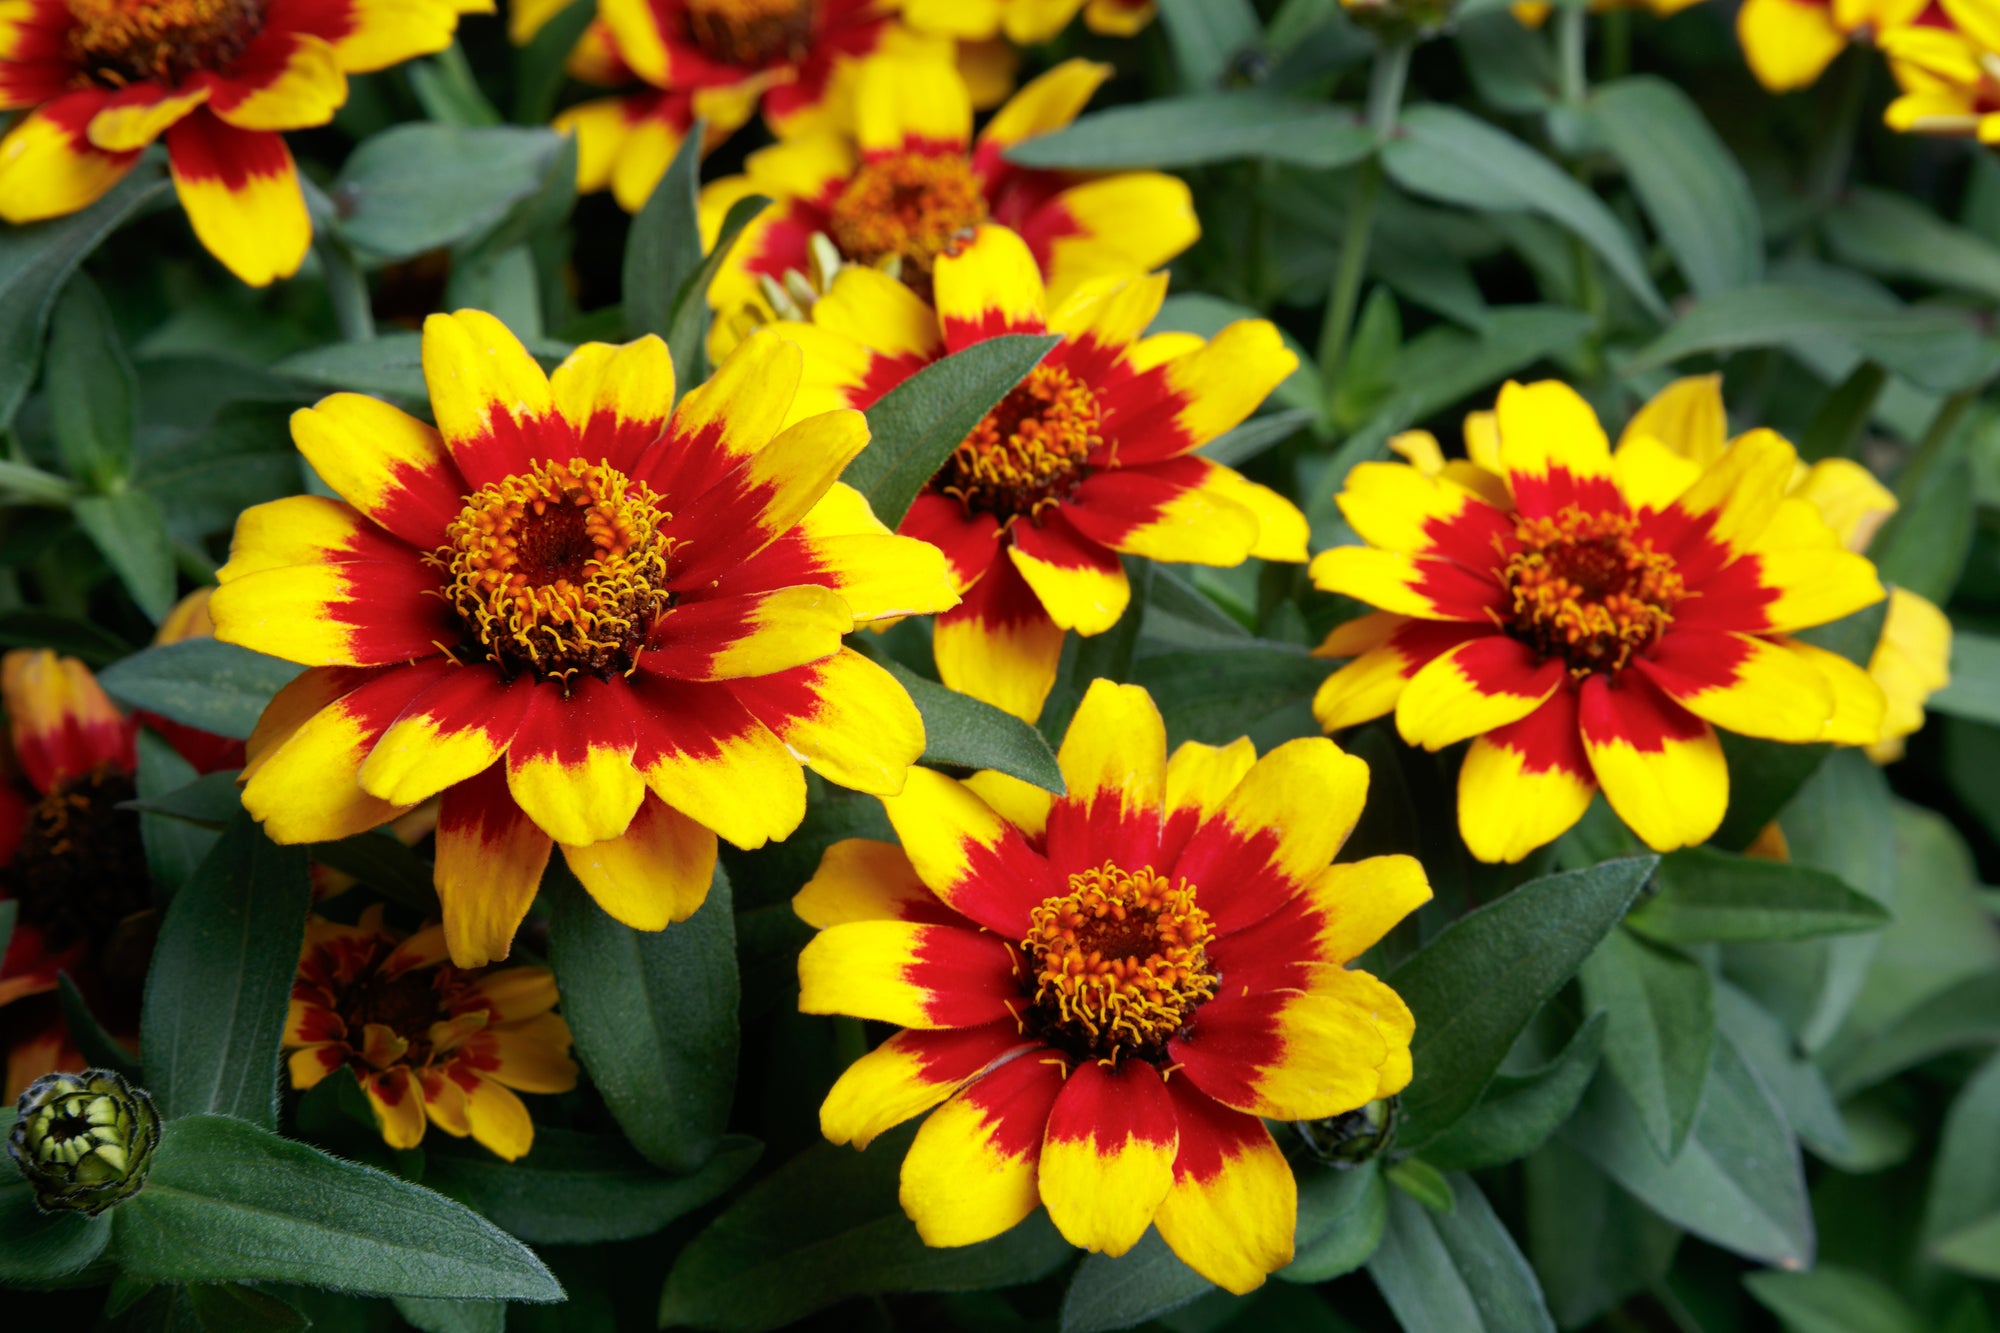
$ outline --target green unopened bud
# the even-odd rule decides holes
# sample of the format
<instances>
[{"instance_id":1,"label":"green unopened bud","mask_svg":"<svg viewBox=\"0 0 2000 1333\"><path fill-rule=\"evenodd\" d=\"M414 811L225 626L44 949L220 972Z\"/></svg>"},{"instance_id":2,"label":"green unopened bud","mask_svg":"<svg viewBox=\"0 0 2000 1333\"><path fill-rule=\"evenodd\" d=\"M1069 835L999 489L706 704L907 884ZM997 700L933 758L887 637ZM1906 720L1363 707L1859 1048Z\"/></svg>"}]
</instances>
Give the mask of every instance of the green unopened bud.
<instances>
[{"instance_id":1,"label":"green unopened bud","mask_svg":"<svg viewBox=\"0 0 2000 1333\"><path fill-rule=\"evenodd\" d=\"M1346 1168L1359 1165L1379 1155L1392 1141L1399 1114L1397 1101L1394 1097L1370 1103L1356 1110L1322 1120L1296 1122L1295 1127L1312 1154L1329 1165Z\"/></svg>"},{"instance_id":2,"label":"green unopened bud","mask_svg":"<svg viewBox=\"0 0 2000 1333\"><path fill-rule=\"evenodd\" d=\"M8 1137L7 1149L44 1212L77 1211L91 1217L138 1192L144 1183L160 1133L160 1117L150 1096L111 1070L91 1069L80 1074L50 1073L32 1083L18 1101L18 1117Z\"/></svg>"},{"instance_id":3,"label":"green unopened bud","mask_svg":"<svg viewBox=\"0 0 2000 1333\"><path fill-rule=\"evenodd\" d=\"M1450 23L1458 6L1458 0L1341 0L1347 18L1389 40L1420 40L1437 32Z\"/></svg>"}]
</instances>

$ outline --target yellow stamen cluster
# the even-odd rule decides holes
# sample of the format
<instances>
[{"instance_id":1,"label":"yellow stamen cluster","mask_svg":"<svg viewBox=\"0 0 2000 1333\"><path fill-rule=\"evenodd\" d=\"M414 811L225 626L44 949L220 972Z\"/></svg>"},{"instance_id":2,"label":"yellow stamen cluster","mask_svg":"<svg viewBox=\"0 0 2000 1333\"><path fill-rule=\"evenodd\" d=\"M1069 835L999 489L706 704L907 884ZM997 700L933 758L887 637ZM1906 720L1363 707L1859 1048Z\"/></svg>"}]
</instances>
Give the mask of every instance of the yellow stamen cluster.
<instances>
[{"instance_id":1,"label":"yellow stamen cluster","mask_svg":"<svg viewBox=\"0 0 2000 1333\"><path fill-rule=\"evenodd\" d=\"M1115 1059L1121 1053L1158 1054L1163 1045L1216 990L1217 978L1205 954L1213 933L1209 916L1195 903L1195 889L1184 881L1174 882L1148 868L1131 873L1109 864L1070 877L1068 894L1047 899L1032 911L1030 931L1022 944L1034 970L1033 1017L1045 1037L1089 1057Z\"/></svg>"},{"instance_id":2,"label":"yellow stamen cluster","mask_svg":"<svg viewBox=\"0 0 2000 1333\"><path fill-rule=\"evenodd\" d=\"M148 80L176 85L198 71L220 69L239 56L262 26L265 0L64 0L75 23L68 35L71 56L96 83L113 88Z\"/></svg>"},{"instance_id":3,"label":"yellow stamen cluster","mask_svg":"<svg viewBox=\"0 0 2000 1333\"><path fill-rule=\"evenodd\" d=\"M580 671L605 677L630 671L653 620L671 604L664 585L674 541L662 531L668 516L654 492L608 465L573 460L539 462L532 470L480 488L446 532L450 542L428 557L431 564L450 575L445 595L489 659L503 670L564 679Z\"/></svg>"},{"instance_id":4,"label":"yellow stamen cluster","mask_svg":"<svg viewBox=\"0 0 2000 1333\"><path fill-rule=\"evenodd\" d=\"M1003 521L1036 514L1045 506L1061 503L1082 479L1084 461L1102 444L1100 407L1092 390L1063 367L1044 365L1038 366L969 433L933 480L937 491L958 499L968 511L990 513Z\"/></svg>"},{"instance_id":5,"label":"yellow stamen cluster","mask_svg":"<svg viewBox=\"0 0 2000 1333\"><path fill-rule=\"evenodd\" d=\"M1564 658L1575 675L1617 671L1664 632L1686 587L1672 557L1637 536L1637 520L1612 513L1586 513L1573 504L1552 517L1516 517L1516 535L1523 548L1509 559L1503 573L1514 604L1510 631L1545 655Z\"/></svg>"},{"instance_id":6,"label":"yellow stamen cluster","mask_svg":"<svg viewBox=\"0 0 2000 1333\"><path fill-rule=\"evenodd\" d=\"M960 238L989 218L987 200L966 156L957 150L935 153L899 153L864 162L838 196L830 212L829 233L843 255L854 262L876 266L893 257L901 260L901 276L924 292L936 260Z\"/></svg>"},{"instance_id":7,"label":"yellow stamen cluster","mask_svg":"<svg viewBox=\"0 0 2000 1333\"><path fill-rule=\"evenodd\" d=\"M814 0L687 0L686 15L689 37L706 55L720 63L753 68L781 58L797 61L804 58L810 49L815 19Z\"/></svg>"}]
</instances>

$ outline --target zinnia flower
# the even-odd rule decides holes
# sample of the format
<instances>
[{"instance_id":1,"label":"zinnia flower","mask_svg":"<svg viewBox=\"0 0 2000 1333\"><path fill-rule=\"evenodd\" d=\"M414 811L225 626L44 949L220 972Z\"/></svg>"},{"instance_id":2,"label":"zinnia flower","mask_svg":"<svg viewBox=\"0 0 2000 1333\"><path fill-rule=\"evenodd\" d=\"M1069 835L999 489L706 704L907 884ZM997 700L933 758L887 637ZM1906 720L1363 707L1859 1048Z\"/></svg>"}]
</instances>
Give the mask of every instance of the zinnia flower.
<instances>
[{"instance_id":1,"label":"zinnia flower","mask_svg":"<svg viewBox=\"0 0 2000 1333\"><path fill-rule=\"evenodd\" d=\"M1891 128L1903 132L1974 137L1986 144L2000 143L2000 13L1965 0L1952 0L1928 11L1923 21L1882 34L1879 42L1902 94L1887 107L1883 121Z\"/></svg>"},{"instance_id":2,"label":"zinnia flower","mask_svg":"<svg viewBox=\"0 0 2000 1333\"><path fill-rule=\"evenodd\" d=\"M1745 0L1737 15L1737 34L1751 70L1765 88L1778 93L1804 87L1816 81L1832 61L1854 41L1875 38L1916 21L1931 4L1931 0Z\"/></svg>"},{"instance_id":3,"label":"zinnia flower","mask_svg":"<svg viewBox=\"0 0 2000 1333\"><path fill-rule=\"evenodd\" d=\"M903 0L902 9L905 21L918 30L975 42L1000 37L1018 45L1037 45L1052 40L1082 11L1089 30L1108 36L1132 36L1151 22L1157 9L1154 0Z\"/></svg>"},{"instance_id":4,"label":"zinnia flower","mask_svg":"<svg viewBox=\"0 0 2000 1333\"><path fill-rule=\"evenodd\" d=\"M1952 626L1942 610L1923 596L1900 587L1890 587L1883 629L1866 669L1886 699L1879 738L1867 743L1870 757L1882 764L1902 757L1906 738L1922 728L1927 697L1948 685ZM1846 458L1830 458L1796 468L1788 492L1811 503L1846 550L1864 553L1883 524L1898 508L1897 498L1862 465ZM1689 462L1688 479L1720 458L1728 447L1720 375L1706 375L1678 380L1658 394L1644 414L1652 437Z\"/></svg>"},{"instance_id":5,"label":"zinnia flower","mask_svg":"<svg viewBox=\"0 0 2000 1333\"><path fill-rule=\"evenodd\" d=\"M1163 719L1143 689L1098 680L1089 688L1059 752L1068 793L1060 799L991 772L960 782L921 768L885 807L902 846L854 839L833 845L793 906L819 932L799 957L802 1011L870 1018L904 1028L844 1072L820 1110L826 1137L858 1146L934 1106L902 1164L901 1202L928 1245L968 1245L1004 1232L1041 1204L1071 1243L1117 1256L1152 1226L1197 1273L1234 1292L1248 1291L1292 1258L1297 1186L1261 1118L1298 1121L1338 1115L1400 1091L1411 1078L1412 1015L1393 989L1347 964L1431 895L1421 866L1407 855L1329 865L1363 810L1368 767L1321 738L1290 741L1260 759L1247 738L1221 748L1187 742L1168 759Z\"/></svg>"},{"instance_id":6,"label":"zinnia flower","mask_svg":"<svg viewBox=\"0 0 2000 1333\"><path fill-rule=\"evenodd\" d=\"M899 29L892 6L877 0L598 0L599 21L578 48L582 67L593 81L614 85L642 81L650 91L593 100L568 109L556 119L556 127L578 134L580 190L611 189L622 207L637 212L660 179L696 118L703 120L713 141L746 124L761 106L766 124L781 138L824 127L842 119L853 63L893 40Z\"/></svg>"},{"instance_id":7,"label":"zinnia flower","mask_svg":"<svg viewBox=\"0 0 2000 1333\"><path fill-rule=\"evenodd\" d=\"M73 213L98 199L137 163L143 149L164 135L176 191L201 243L244 282L260 286L296 272L311 241L311 226L293 159L280 132L325 125L347 98L347 75L377 70L450 45L461 6L450 0L408 0L392 5L358 0L9 0L0 7L0 110L31 109L0 143L0 219L21 223Z\"/></svg>"},{"instance_id":8,"label":"zinnia flower","mask_svg":"<svg viewBox=\"0 0 2000 1333\"><path fill-rule=\"evenodd\" d=\"M71 1039L55 994L59 973L68 972L99 1020L125 1036L136 1034L140 993L157 923L138 817L119 805L135 798L135 726L116 709L85 664L46 650L15 650L0 658L0 692L11 728L13 761L0 784L0 856L6 882L0 897L16 903L16 921L0 962L0 1042L7 1054L6 1095L14 1098L37 1076L52 1070L81 1071L86 1063Z\"/></svg>"},{"instance_id":9,"label":"zinnia flower","mask_svg":"<svg viewBox=\"0 0 2000 1333\"><path fill-rule=\"evenodd\" d=\"M373 905L353 927L310 916L282 1037L293 1087L306 1090L343 1065L353 1070L378 1119L385 1142L395 1149L416 1148L430 1123L457 1137L470 1136L502 1158L513 1160L530 1151L533 1123L516 1092L559 1093L574 1089L578 1068L569 1055L571 1036L565 1021L552 1011L559 997L551 971L539 965L469 971L448 963L442 926L432 926L406 938L383 926L381 905Z\"/></svg>"},{"instance_id":10,"label":"zinnia flower","mask_svg":"<svg viewBox=\"0 0 2000 1333\"><path fill-rule=\"evenodd\" d=\"M435 866L446 940L460 967L504 957L554 844L605 911L634 928L657 930L692 913L705 897L720 835L745 848L788 836L804 815L803 761L828 779L874 793L893 793L924 746L921 718L894 677L840 643L857 621L943 609L955 601L936 551L886 533L858 494L834 480L869 438L858 412L823 413L779 431L798 384L800 353L774 336L755 337L675 406L672 364L661 340L580 346L550 378L492 315L468 310L426 322L422 354L437 430L374 398L339 393L293 416L293 438L319 474L346 500L293 496L245 511L211 605L218 637L311 667L272 700L249 743L244 805L280 843L333 840L378 826L442 791Z\"/></svg>"},{"instance_id":11,"label":"zinnia flower","mask_svg":"<svg viewBox=\"0 0 2000 1333\"><path fill-rule=\"evenodd\" d=\"M1113 627L1131 596L1120 552L1166 561L1229 566L1249 558L1304 560L1306 520L1289 501L1192 451L1241 422L1297 364L1273 325L1263 320L1239 320L1206 342L1191 334L1142 335L1165 299L1166 274L1088 284L1052 310L1033 253L1015 233L991 223L936 262L934 311L901 283L867 267L844 269L808 323L773 326L806 347L808 381L794 414L843 405L866 407L933 360L1002 334L1054 332L1064 338L968 436L916 499L898 530L941 548L965 601L936 623L935 655L943 682L1033 721L1053 684L1065 629L1092 636Z\"/></svg>"},{"instance_id":12,"label":"zinnia flower","mask_svg":"<svg viewBox=\"0 0 2000 1333\"><path fill-rule=\"evenodd\" d=\"M1880 736L1882 693L1858 666L1786 635L1851 614L1885 596L1871 564L1845 549L1809 503L1786 499L1798 462L1792 446L1768 429L1749 432L1700 470L1659 442L1668 403L1638 414L1613 455L1591 407L1566 385L1507 383L1492 419L1467 433L1473 460L1449 463L1435 476L1407 464L1363 463L1351 471L1337 503L1366 545L1322 551L1310 568L1315 585L1382 608L1333 632L1319 653L1355 659L1321 686L1314 711L1329 732L1394 711L1403 738L1432 750L1471 738L1459 780L1459 823L1468 848L1484 861L1516 861L1572 826L1600 784L1615 812L1649 845L1661 851L1704 841L1722 822L1730 779L1714 726L1773 741L1871 743Z\"/></svg>"},{"instance_id":13,"label":"zinnia flower","mask_svg":"<svg viewBox=\"0 0 2000 1333\"><path fill-rule=\"evenodd\" d=\"M1012 145L1067 127L1111 72L1110 66L1079 60L1064 62L1021 89L973 139L973 102L964 79L950 63L890 57L865 61L856 79L854 132L797 137L749 155L744 175L712 181L700 196L705 240L711 247L731 204L753 193L775 201L741 233L710 289L711 304L721 313L710 350L724 354L744 332L781 314L799 319L825 283L815 283L814 237L842 262L883 268L927 298L936 261L970 230L991 219L1012 229L1028 244L1057 305L1088 278L1140 275L1166 263L1199 239L1199 226L1187 185L1163 172L1126 172L1090 176L1014 167L1002 156Z\"/></svg>"}]
</instances>

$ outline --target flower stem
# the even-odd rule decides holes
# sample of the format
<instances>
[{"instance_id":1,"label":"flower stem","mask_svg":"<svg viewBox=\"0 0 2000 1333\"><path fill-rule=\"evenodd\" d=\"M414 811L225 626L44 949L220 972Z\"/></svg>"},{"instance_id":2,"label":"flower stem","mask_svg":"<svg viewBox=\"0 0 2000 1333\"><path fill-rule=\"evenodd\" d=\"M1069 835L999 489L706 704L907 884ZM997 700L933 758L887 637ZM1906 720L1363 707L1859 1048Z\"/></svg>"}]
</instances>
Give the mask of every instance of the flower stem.
<instances>
[{"instance_id":1,"label":"flower stem","mask_svg":"<svg viewBox=\"0 0 2000 1333\"><path fill-rule=\"evenodd\" d=\"M1556 7L1556 18L1560 89L1563 102L1570 106L1580 106L1585 99L1588 84L1585 61L1588 10L1580 0L1569 3L1559 3Z\"/></svg>"},{"instance_id":2,"label":"flower stem","mask_svg":"<svg viewBox=\"0 0 2000 1333\"><path fill-rule=\"evenodd\" d=\"M1837 57L1823 82L1827 89L1820 102L1824 110L1814 150L1803 185L1806 199L1815 206L1831 203L1840 193L1849 170L1870 71L1868 51L1848 50Z\"/></svg>"},{"instance_id":3,"label":"flower stem","mask_svg":"<svg viewBox=\"0 0 2000 1333\"><path fill-rule=\"evenodd\" d=\"M353 254L343 242L336 238L323 236L315 241L320 257L330 300L342 339L346 341L365 341L376 335L366 278Z\"/></svg>"},{"instance_id":4,"label":"flower stem","mask_svg":"<svg viewBox=\"0 0 2000 1333\"><path fill-rule=\"evenodd\" d=\"M1375 150L1358 166L1342 239L1341 252L1331 287L1319 344L1319 364L1329 412L1344 360L1365 271L1371 235L1383 181L1380 151L1395 131L1414 43L1409 38L1385 42L1379 49L1372 69L1366 104L1367 125L1377 139Z\"/></svg>"}]
</instances>

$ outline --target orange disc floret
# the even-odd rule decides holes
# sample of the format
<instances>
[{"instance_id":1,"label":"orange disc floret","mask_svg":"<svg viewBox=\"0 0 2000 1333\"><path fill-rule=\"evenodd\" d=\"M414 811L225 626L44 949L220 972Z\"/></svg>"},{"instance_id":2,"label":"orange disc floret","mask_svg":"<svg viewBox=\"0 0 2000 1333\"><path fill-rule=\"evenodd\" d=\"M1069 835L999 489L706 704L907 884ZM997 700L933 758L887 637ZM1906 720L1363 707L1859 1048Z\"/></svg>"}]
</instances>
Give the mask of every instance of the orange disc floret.
<instances>
[{"instance_id":1,"label":"orange disc floret","mask_svg":"<svg viewBox=\"0 0 2000 1333\"><path fill-rule=\"evenodd\" d=\"M1149 868L1128 872L1107 861L1103 866L1069 876L1069 893L1044 900L1031 914L1032 927L1022 945L1035 970L1034 1018L1053 1040L1070 1039L1082 1049L1113 1060L1121 1052L1159 1048L1182 1027L1198 1005L1215 995L1216 977L1205 952L1213 934L1211 919L1196 903L1196 890L1184 881L1173 881Z\"/></svg>"},{"instance_id":2,"label":"orange disc floret","mask_svg":"<svg viewBox=\"0 0 2000 1333\"><path fill-rule=\"evenodd\" d=\"M293 1087L306 1089L343 1066L352 1070L376 1113L386 1143L401 1150L418 1146L429 1123L459 1137L469 1135L509 1161L526 1153L532 1143L533 1125L515 1092L559 1093L574 1087L578 1068L569 1057L571 1037L564 1019L552 1012L559 998L553 976L546 968L461 969L446 962L442 926L433 926L406 938L383 924L381 906L375 905L352 928L314 917L309 921L284 1033Z\"/></svg>"},{"instance_id":3,"label":"orange disc floret","mask_svg":"<svg viewBox=\"0 0 2000 1333\"><path fill-rule=\"evenodd\" d=\"M865 161L840 192L829 213L829 234L844 257L853 261L877 266L893 258L905 265L905 277L929 274L937 260L956 240L989 217L988 203L968 157L962 153L901 152Z\"/></svg>"},{"instance_id":4,"label":"orange disc floret","mask_svg":"<svg viewBox=\"0 0 2000 1333\"><path fill-rule=\"evenodd\" d=\"M720 64L758 66L778 59L800 60L809 52L817 15L814 0L688 0L685 6L688 35L702 52Z\"/></svg>"},{"instance_id":5,"label":"orange disc floret","mask_svg":"<svg viewBox=\"0 0 2000 1333\"><path fill-rule=\"evenodd\" d=\"M1090 387L1062 365L1039 365L975 426L946 462L933 484L940 493L956 498L969 513L988 513L1003 522L1034 515L1049 505L1061 503L1082 478L1086 459L1103 444L1101 407Z\"/></svg>"},{"instance_id":6,"label":"orange disc floret","mask_svg":"<svg viewBox=\"0 0 2000 1333\"><path fill-rule=\"evenodd\" d=\"M1545 655L1564 658L1573 672L1622 669L1635 652L1651 645L1664 632L1686 587L1673 559L1639 534L1638 521L1627 514L1587 513L1573 505L1552 516L1517 517L1515 535L1522 548L1508 559L1503 575L1512 598L1511 632Z\"/></svg>"},{"instance_id":7,"label":"orange disc floret","mask_svg":"<svg viewBox=\"0 0 2000 1333\"><path fill-rule=\"evenodd\" d=\"M114 89L147 79L176 84L196 71L220 68L239 57L262 27L265 5L258 0L65 0L75 20L68 43L76 61L95 83Z\"/></svg>"},{"instance_id":8,"label":"orange disc floret","mask_svg":"<svg viewBox=\"0 0 2000 1333\"><path fill-rule=\"evenodd\" d=\"M479 488L447 531L449 542L432 553L429 561L451 576L445 595L488 658L509 673L527 671L561 680L581 671L601 676L630 672L653 619L671 603L664 585L674 540L662 530L667 517L656 494L605 463L591 464L579 459L538 462L529 470Z\"/></svg>"}]
</instances>

